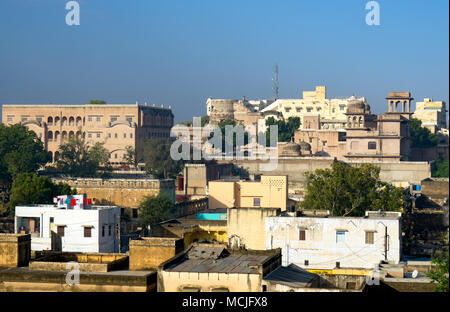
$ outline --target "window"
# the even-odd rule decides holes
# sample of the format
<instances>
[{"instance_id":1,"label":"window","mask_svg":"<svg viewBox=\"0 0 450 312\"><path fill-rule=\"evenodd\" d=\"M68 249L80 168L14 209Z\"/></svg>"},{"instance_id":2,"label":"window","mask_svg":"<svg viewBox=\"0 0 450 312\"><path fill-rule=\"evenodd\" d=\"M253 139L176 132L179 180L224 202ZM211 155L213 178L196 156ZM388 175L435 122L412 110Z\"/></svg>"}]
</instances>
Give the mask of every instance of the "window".
<instances>
[{"instance_id":1,"label":"window","mask_svg":"<svg viewBox=\"0 0 450 312\"><path fill-rule=\"evenodd\" d=\"M84 227L84 237L92 237L91 228L92 227Z\"/></svg>"},{"instance_id":2,"label":"window","mask_svg":"<svg viewBox=\"0 0 450 312\"><path fill-rule=\"evenodd\" d=\"M117 159L118 158L117 154L114 154L114 158Z\"/></svg>"},{"instance_id":3,"label":"window","mask_svg":"<svg viewBox=\"0 0 450 312\"><path fill-rule=\"evenodd\" d=\"M118 138L118 134L116 132L114 136L116 138Z\"/></svg>"},{"instance_id":4,"label":"window","mask_svg":"<svg viewBox=\"0 0 450 312\"><path fill-rule=\"evenodd\" d=\"M57 226L57 232L58 236L63 237L64 237L64 234L65 226Z\"/></svg>"},{"instance_id":5,"label":"window","mask_svg":"<svg viewBox=\"0 0 450 312\"><path fill-rule=\"evenodd\" d=\"M13 117L15 116L7 116L7 120L8 122L12 122L13 121Z\"/></svg>"},{"instance_id":6,"label":"window","mask_svg":"<svg viewBox=\"0 0 450 312\"><path fill-rule=\"evenodd\" d=\"M111 122L114 122L118 120L118 116L111 116L111 120L110 118Z\"/></svg>"},{"instance_id":7,"label":"window","mask_svg":"<svg viewBox=\"0 0 450 312\"><path fill-rule=\"evenodd\" d=\"M368 142L368 149L372 150L375 149L376 149L376 142Z\"/></svg>"},{"instance_id":8,"label":"window","mask_svg":"<svg viewBox=\"0 0 450 312\"><path fill-rule=\"evenodd\" d=\"M253 206L258 206L259 208L260 204L260 198L254 198L253 201Z\"/></svg>"},{"instance_id":9,"label":"window","mask_svg":"<svg viewBox=\"0 0 450 312\"><path fill-rule=\"evenodd\" d=\"M305 260L304 263L305 266L308 266L309 264L309 260Z\"/></svg>"},{"instance_id":10,"label":"window","mask_svg":"<svg viewBox=\"0 0 450 312\"><path fill-rule=\"evenodd\" d=\"M92 133L88 133L88 138L92 138Z\"/></svg>"},{"instance_id":11,"label":"window","mask_svg":"<svg viewBox=\"0 0 450 312\"><path fill-rule=\"evenodd\" d=\"M312 143L313 142L313 138L309 138L309 143Z\"/></svg>"},{"instance_id":12,"label":"window","mask_svg":"<svg viewBox=\"0 0 450 312\"><path fill-rule=\"evenodd\" d=\"M291 108L289 107L285 107L285 112L290 112Z\"/></svg>"},{"instance_id":13,"label":"window","mask_svg":"<svg viewBox=\"0 0 450 312\"><path fill-rule=\"evenodd\" d=\"M111 138L111 133L108 133L108 138Z\"/></svg>"},{"instance_id":14,"label":"window","mask_svg":"<svg viewBox=\"0 0 450 312\"><path fill-rule=\"evenodd\" d=\"M108 235L111 236L111 233L112 227L110 224L108 227Z\"/></svg>"},{"instance_id":15,"label":"window","mask_svg":"<svg viewBox=\"0 0 450 312\"><path fill-rule=\"evenodd\" d=\"M132 209L132 218L136 218L134 219L138 218L138 209Z\"/></svg>"},{"instance_id":16,"label":"window","mask_svg":"<svg viewBox=\"0 0 450 312\"><path fill-rule=\"evenodd\" d=\"M92 116L88 116L88 122L92 122Z\"/></svg>"},{"instance_id":17,"label":"window","mask_svg":"<svg viewBox=\"0 0 450 312\"><path fill-rule=\"evenodd\" d=\"M96 136L98 138L102 137L101 136L101 133L97 133Z\"/></svg>"},{"instance_id":18,"label":"window","mask_svg":"<svg viewBox=\"0 0 450 312\"><path fill-rule=\"evenodd\" d=\"M131 132L130 134L130 138L133 138L133 134Z\"/></svg>"},{"instance_id":19,"label":"window","mask_svg":"<svg viewBox=\"0 0 450 312\"><path fill-rule=\"evenodd\" d=\"M125 134L124 132L123 137L126 138L126 133Z\"/></svg>"},{"instance_id":20,"label":"window","mask_svg":"<svg viewBox=\"0 0 450 312\"><path fill-rule=\"evenodd\" d=\"M302 107L296 107L296 111L299 112L303 111L302 110Z\"/></svg>"},{"instance_id":21,"label":"window","mask_svg":"<svg viewBox=\"0 0 450 312\"><path fill-rule=\"evenodd\" d=\"M336 262L336 268L340 268L340 262Z\"/></svg>"},{"instance_id":22,"label":"window","mask_svg":"<svg viewBox=\"0 0 450 312\"><path fill-rule=\"evenodd\" d=\"M42 122L42 117L36 117L36 121L41 122Z\"/></svg>"},{"instance_id":23,"label":"window","mask_svg":"<svg viewBox=\"0 0 450 312\"><path fill-rule=\"evenodd\" d=\"M323 142L323 146L327 146L327 141L323 141L322 144Z\"/></svg>"},{"instance_id":24,"label":"window","mask_svg":"<svg viewBox=\"0 0 450 312\"><path fill-rule=\"evenodd\" d=\"M105 235L105 226L102 226L102 237L106 236Z\"/></svg>"},{"instance_id":25,"label":"window","mask_svg":"<svg viewBox=\"0 0 450 312\"><path fill-rule=\"evenodd\" d=\"M303 240L302 241L306 240L306 230L304 229L300 229L299 232L299 240Z\"/></svg>"},{"instance_id":26,"label":"window","mask_svg":"<svg viewBox=\"0 0 450 312\"><path fill-rule=\"evenodd\" d=\"M365 234L365 243L368 244L374 244L374 231L366 231Z\"/></svg>"},{"instance_id":27,"label":"window","mask_svg":"<svg viewBox=\"0 0 450 312\"><path fill-rule=\"evenodd\" d=\"M345 235L346 231L336 231L336 242L339 243L345 243Z\"/></svg>"},{"instance_id":28,"label":"window","mask_svg":"<svg viewBox=\"0 0 450 312\"><path fill-rule=\"evenodd\" d=\"M22 117L21 118L22 123L23 121L27 121L28 119L28 117L24 116Z\"/></svg>"},{"instance_id":29,"label":"window","mask_svg":"<svg viewBox=\"0 0 450 312\"><path fill-rule=\"evenodd\" d=\"M126 119L128 122L132 122L133 121L133 117L129 116L127 116Z\"/></svg>"},{"instance_id":30,"label":"window","mask_svg":"<svg viewBox=\"0 0 450 312\"><path fill-rule=\"evenodd\" d=\"M97 122L101 122L101 117L99 116L97 116L96 119Z\"/></svg>"},{"instance_id":31,"label":"window","mask_svg":"<svg viewBox=\"0 0 450 312\"><path fill-rule=\"evenodd\" d=\"M341 111L343 111L345 109L345 105L340 104L339 106Z\"/></svg>"},{"instance_id":32,"label":"window","mask_svg":"<svg viewBox=\"0 0 450 312\"><path fill-rule=\"evenodd\" d=\"M307 112L311 112L312 110L312 108L311 107L307 107Z\"/></svg>"}]
</instances>

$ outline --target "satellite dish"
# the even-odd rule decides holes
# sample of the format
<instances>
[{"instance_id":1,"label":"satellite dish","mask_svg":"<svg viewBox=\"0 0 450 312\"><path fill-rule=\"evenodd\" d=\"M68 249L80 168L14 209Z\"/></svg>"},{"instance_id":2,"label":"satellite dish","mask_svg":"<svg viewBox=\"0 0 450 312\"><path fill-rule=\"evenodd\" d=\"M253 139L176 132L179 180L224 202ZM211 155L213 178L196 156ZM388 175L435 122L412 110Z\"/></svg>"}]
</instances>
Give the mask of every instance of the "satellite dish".
<instances>
[{"instance_id":1,"label":"satellite dish","mask_svg":"<svg viewBox=\"0 0 450 312\"><path fill-rule=\"evenodd\" d=\"M417 278L418 274L418 271L416 270L415 269L412 273L412 278L415 278L413 279Z\"/></svg>"}]
</instances>

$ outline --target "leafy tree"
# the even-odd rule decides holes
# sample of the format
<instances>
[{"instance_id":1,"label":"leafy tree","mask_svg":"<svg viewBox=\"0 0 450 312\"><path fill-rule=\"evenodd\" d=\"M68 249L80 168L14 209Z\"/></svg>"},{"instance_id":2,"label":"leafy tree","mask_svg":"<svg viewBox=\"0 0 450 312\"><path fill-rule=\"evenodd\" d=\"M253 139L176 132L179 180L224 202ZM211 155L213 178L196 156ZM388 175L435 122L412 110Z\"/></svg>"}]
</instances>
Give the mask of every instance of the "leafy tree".
<instances>
[{"instance_id":1,"label":"leafy tree","mask_svg":"<svg viewBox=\"0 0 450 312\"><path fill-rule=\"evenodd\" d=\"M173 217L175 210L175 206L168 197L164 194L160 194L156 195L146 196L139 205L139 217L141 222L146 226L155 224Z\"/></svg>"},{"instance_id":2,"label":"leafy tree","mask_svg":"<svg viewBox=\"0 0 450 312\"><path fill-rule=\"evenodd\" d=\"M274 117L269 117L266 121L267 130L266 131L267 145L270 141L270 125L278 125L278 142L289 142L293 137L295 132L300 126L300 117L289 117L287 121L283 120L275 120Z\"/></svg>"},{"instance_id":3,"label":"leafy tree","mask_svg":"<svg viewBox=\"0 0 450 312\"><path fill-rule=\"evenodd\" d=\"M433 133L428 129L421 126L422 122L418 119L412 117L410 125L410 147L424 148L433 147L437 146L438 140L438 135Z\"/></svg>"},{"instance_id":4,"label":"leafy tree","mask_svg":"<svg viewBox=\"0 0 450 312\"><path fill-rule=\"evenodd\" d=\"M447 159L439 158L432 163L431 168L432 173L432 177L443 178L448 178L449 176L449 160Z\"/></svg>"},{"instance_id":5,"label":"leafy tree","mask_svg":"<svg viewBox=\"0 0 450 312\"><path fill-rule=\"evenodd\" d=\"M42 166L51 160L50 154L44 150L43 144L39 139L34 131L30 131L24 126L18 124L7 126L0 124L0 184L9 189L13 180L19 173L26 172L35 172Z\"/></svg>"},{"instance_id":6,"label":"leafy tree","mask_svg":"<svg viewBox=\"0 0 450 312\"><path fill-rule=\"evenodd\" d=\"M144 154L145 168L147 172L152 174L160 178L166 178L170 176L175 176L182 168L182 161L176 161L171 158L170 154L170 150L173 140L170 138L151 138L144 141Z\"/></svg>"},{"instance_id":7,"label":"leafy tree","mask_svg":"<svg viewBox=\"0 0 450 312\"><path fill-rule=\"evenodd\" d=\"M448 249L443 256L434 257L431 262L436 265L435 269L428 273L427 276L432 279L432 282L437 282L437 285L435 289L436 292L449 292L449 253ZM449 240L449 231L447 230L446 236L444 239L445 244L448 246Z\"/></svg>"},{"instance_id":8,"label":"leafy tree","mask_svg":"<svg viewBox=\"0 0 450 312\"><path fill-rule=\"evenodd\" d=\"M204 127L207 123L208 125L210 121L210 117L206 115L204 116L202 116L201 119L201 126Z\"/></svg>"},{"instance_id":9,"label":"leafy tree","mask_svg":"<svg viewBox=\"0 0 450 312\"><path fill-rule=\"evenodd\" d=\"M137 159L137 153L135 149L131 146L126 146L126 151L124 157L124 159L125 163L131 166L137 167L138 162Z\"/></svg>"},{"instance_id":10,"label":"leafy tree","mask_svg":"<svg viewBox=\"0 0 450 312\"><path fill-rule=\"evenodd\" d=\"M380 169L370 164L363 164L359 167L352 167L340 162L334 162L330 168L317 170L313 173L306 173L307 183L306 193L303 201L299 203L299 208L320 210L318 209L330 210L331 214L337 216L363 216L367 210L372 210L393 211L401 210L405 203L403 198L404 194L403 189L394 187L388 183L379 180L379 175Z\"/></svg>"},{"instance_id":11,"label":"leafy tree","mask_svg":"<svg viewBox=\"0 0 450 312\"><path fill-rule=\"evenodd\" d=\"M17 176L12 185L10 201L9 205L10 211L10 215L14 215L14 208L19 205L34 204L49 204L53 203L53 198L59 195L71 195L76 194L76 190L72 190L69 185L61 183L55 184L47 177L38 175L34 173L22 173Z\"/></svg>"},{"instance_id":12,"label":"leafy tree","mask_svg":"<svg viewBox=\"0 0 450 312\"><path fill-rule=\"evenodd\" d=\"M91 147L82 139L76 137L72 137L65 143L60 146L59 150L60 154L56 165L71 176L88 177L98 176L101 166L106 170L111 169L108 165L109 151L104 148L104 143L97 142Z\"/></svg>"},{"instance_id":13,"label":"leafy tree","mask_svg":"<svg viewBox=\"0 0 450 312\"><path fill-rule=\"evenodd\" d=\"M102 100L91 100L90 99L89 104L106 104L106 101Z\"/></svg>"}]
</instances>

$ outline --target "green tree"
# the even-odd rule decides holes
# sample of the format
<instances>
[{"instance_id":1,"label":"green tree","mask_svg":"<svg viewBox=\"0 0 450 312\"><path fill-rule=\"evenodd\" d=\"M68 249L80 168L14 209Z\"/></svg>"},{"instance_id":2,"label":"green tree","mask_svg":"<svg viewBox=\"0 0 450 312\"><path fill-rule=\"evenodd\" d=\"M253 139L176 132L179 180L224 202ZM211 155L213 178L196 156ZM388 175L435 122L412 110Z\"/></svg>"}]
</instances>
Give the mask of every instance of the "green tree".
<instances>
[{"instance_id":1,"label":"green tree","mask_svg":"<svg viewBox=\"0 0 450 312\"><path fill-rule=\"evenodd\" d=\"M208 125L210 121L210 117L206 115L204 116L202 116L201 119L201 126L204 127L207 123Z\"/></svg>"},{"instance_id":2,"label":"green tree","mask_svg":"<svg viewBox=\"0 0 450 312\"><path fill-rule=\"evenodd\" d=\"M449 178L449 161L448 159L438 158L438 159L434 161L431 165L432 177L441 178Z\"/></svg>"},{"instance_id":3,"label":"green tree","mask_svg":"<svg viewBox=\"0 0 450 312\"><path fill-rule=\"evenodd\" d=\"M109 151L104 148L104 143L96 142L93 146L89 146L84 140L76 137L72 137L65 143L60 146L59 151L60 155L57 161L57 166L66 173L71 176L84 177L91 177L100 175L100 169L107 171L111 169L108 164L109 155Z\"/></svg>"},{"instance_id":4,"label":"green tree","mask_svg":"<svg viewBox=\"0 0 450 312\"><path fill-rule=\"evenodd\" d=\"M412 117L410 125L410 147L423 148L433 147L437 146L438 140L438 135L432 133L429 129L422 127L422 122L418 119Z\"/></svg>"},{"instance_id":5,"label":"green tree","mask_svg":"<svg viewBox=\"0 0 450 312\"><path fill-rule=\"evenodd\" d=\"M168 197L164 194L160 194L156 195L146 196L141 202L138 207L139 211L139 218L144 226L153 225L165 220L172 218L174 214L175 210L175 206Z\"/></svg>"},{"instance_id":6,"label":"green tree","mask_svg":"<svg viewBox=\"0 0 450 312\"><path fill-rule=\"evenodd\" d=\"M72 190L69 185L61 183L55 184L47 177L38 175L34 173L22 173L17 176L12 185L11 191L10 204L9 202L10 215L14 215L14 208L19 205L38 204L53 204L53 198L59 195L71 195L76 194L76 190Z\"/></svg>"},{"instance_id":7,"label":"green tree","mask_svg":"<svg viewBox=\"0 0 450 312\"><path fill-rule=\"evenodd\" d=\"M19 173L26 172L35 172L41 167L51 160L50 154L44 150L43 144L39 139L34 131L30 131L24 126L18 124L7 126L0 124L0 185L9 190L10 187L13 180Z\"/></svg>"},{"instance_id":8,"label":"green tree","mask_svg":"<svg viewBox=\"0 0 450 312\"><path fill-rule=\"evenodd\" d=\"M170 154L170 150L173 140L170 138L151 138L144 141L144 148L143 146L144 154L145 168L147 172L152 174L160 178L166 178L176 176L181 169L183 164L182 161L176 161L171 158Z\"/></svg>"},{"instance_id":9,"label":"green tree","mask_svg":"<svg viewBox=\"0 0 450 312\"><path fill-rule=\"evenodd\" d=\"M137 167L138 162L137 159L137 153L135 149L131 146L126 146L126 151L124 155L124 160L126 164L132 166Z\"/></svg>"},{"instance_id":10,"label":"green tree","mask_svg":"<svg viewBox=\"0 0 450 312\"><path fill-rule=\"evenodd\" d=\"M363 164L359 167L352 167L346 164L339 162L334 162L330 168L317 170L313 173L306 173L307 185L304 200L298 204L300 209L330 210L331 214L335 216L363 216L367 210L397 211L402 209L404 204L404 190L393 186L388 183L380 181L379 176L380 168L369 164Z\"/></svg>"},{"instance_id":11,"label":"green tree","mask_svg":"<svg viewBox=\"0 0 450 312\"><path fill-rule=\"evenodd\" d=\"M102 100L91 100L90 99L89 104L106 104L106 101Z\"/></svg>"},{"instance_id":12,"label":"green tree","mask_svg":"<svg viewBox=\"0 0 450 312\"><path fill-rule=\"evenodd\" d=\"M269 117L266 121L267 128L266 133L267 145L270 141L270 125L278 125L278 142L290 142L293 137L295 132L300 126L300 117L289 117L287 121L283 120L275 120L274 117Z\"/></svg>"},{"instance_id":13,"label":"green tree","mask_svg":"<svg viewBox=\"0 0 450 312\"><path fill-rule=\"evenodd\" d=\"M437 292L449 292L449 253L448 248L444 255L439 256L432 259L432 263L436 265L436 267L426 275L431 278L433 283L437 283L435 290ZM449 231L447 229L446 237L444 238L444 242L448 247L449 241Z\"/></svg>"}]
</instances>

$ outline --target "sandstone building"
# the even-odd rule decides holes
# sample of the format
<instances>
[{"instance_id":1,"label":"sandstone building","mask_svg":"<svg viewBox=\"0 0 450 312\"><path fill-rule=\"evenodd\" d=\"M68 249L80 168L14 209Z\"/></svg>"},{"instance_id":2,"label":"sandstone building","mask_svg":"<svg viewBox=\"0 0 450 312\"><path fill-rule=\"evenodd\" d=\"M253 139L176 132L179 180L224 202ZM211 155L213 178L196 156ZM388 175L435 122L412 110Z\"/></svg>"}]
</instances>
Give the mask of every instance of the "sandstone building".
<instances>
[{"instance_id":1,"label":"sandstone building","mask_svg":"<svg viewBox=\"0 0 450 312\"><path fill-rule=\"evenodd\" d=\"M422 121L422 126L429 129L432 133L436 133L442 128L447 128L447 123L446 114L447 112L446 107L446 103L442 101L434 101L430 98L425 98L423 102L416 102L416 108L413 117L418 119Z\"/></svg>"},{"instance_id":2,"label":"sandstone building","mask_svg":"<svg viewBox=\"0 0 450 312\"><path fill-rule=\"evenodd\" d=\"M137 104L105 104L93 105L89 104L79 105L3 105L2 112L2 122L8 125L20 123L34 131L44 144L44 148L51 153L53 161L58 157L58 149L65 139L75 136L85 139L87 143L103 142L110 153L110 163L115 164L124 163L123 157L127 146L131 146L139 152L138 158L142 157L140 150L143 140L153 137L169 137L174 117L170 108L142 105Z\"/></svg>"}]
</instances>

